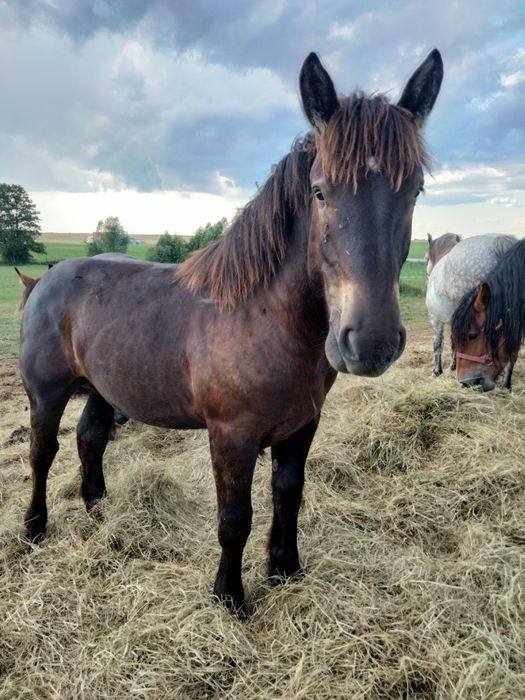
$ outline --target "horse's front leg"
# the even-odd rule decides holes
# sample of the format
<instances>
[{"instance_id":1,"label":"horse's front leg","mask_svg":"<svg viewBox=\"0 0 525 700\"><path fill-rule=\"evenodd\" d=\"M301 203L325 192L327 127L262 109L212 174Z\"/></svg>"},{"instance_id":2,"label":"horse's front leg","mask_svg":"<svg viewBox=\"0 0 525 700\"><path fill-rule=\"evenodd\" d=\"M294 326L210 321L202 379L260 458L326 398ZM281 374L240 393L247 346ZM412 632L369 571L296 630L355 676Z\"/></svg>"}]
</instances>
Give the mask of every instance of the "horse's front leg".
<instances>
[{"instance_id":1,"label":"horse's front leg","mask_svg":"<svg viewBox=\"0 0 525 700\"><path fill-rule=\"evenodd\" d=\"M210 444L217 495L218 513L218 537L222 550L220 562L213 590L216 597L241 616L245 616L244 593L241 577L242 557L244 548L250 532L252 516L251 493L253 474L258 452L257 445L246 440L242 441L238 437L215 426L209 426Z\"/></svg>"},{"instance_id":2,"label":"horse's front leg","mask_svg":"<svg viewBox=\"0 0 525 700\"><path fill-rule=\"evenodd\" d=\"M304 480L304 469L307 456L319 422L319 415L279 444L272 446L272 488L274 508L273 520L269 543L269 577L280 576L291 577L301 573L301 569L297 545L297 521L299 508L301 503Z\"/></svg>"},{"instance_id":3,"label":"horse's front leg","mask_svg":"<svg viewBox=\"0 0 525 700\"><path fill-rule=\"evenodd\" d=\"M510 358L508 363L505 365L503 379L503 388L507 389L507 390L511 391L511 384L513 371L515 363L518 357L516 356Z\"/></svg>"}]
</instances>

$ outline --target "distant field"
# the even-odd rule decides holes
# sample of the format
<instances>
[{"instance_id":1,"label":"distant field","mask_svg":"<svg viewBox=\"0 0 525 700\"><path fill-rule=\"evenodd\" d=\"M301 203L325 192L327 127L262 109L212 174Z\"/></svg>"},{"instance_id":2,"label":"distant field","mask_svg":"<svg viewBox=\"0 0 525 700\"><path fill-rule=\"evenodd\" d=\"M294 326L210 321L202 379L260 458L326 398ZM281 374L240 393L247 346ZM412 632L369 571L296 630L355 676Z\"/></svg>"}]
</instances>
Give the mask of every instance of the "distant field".
<instances>
[{"instance_id":1,"label":"distant field","mask_svg":"<svg viewBox=\"0 0 525 700\"><path fill-rule=\"evenodd\" d=\"M33 257L40 263L55 263L69 258L86 256L86 243L66 242L48 243L43 241L46 247L46 254L38 254ZM143 244L138 245L132 245L128 246L127 254L140 259L145 259L147 252L153 245Z\"/></svg>"},{"instance_id":2,"label":"distant field","mask_svg":"<svg viewBox=\"0 0 525 700\"><path fill-rule=\"evenodd\" d=\"M36 261L40 263L56 262L73 257L78 257L86 255L86 240L91 233L56 233L48 232L42 234L39 240L46 246L46 253L34 256ZM151 246L155 245L158 240L159 236L149 236L144 238L140 238L144 243L137 245L130 245L127 253L139 259L145 259L147 251Z\"/></svg>"},{"instance_id":3,"label":"distant field","mask_svg":"<svg viewBox=\"0 0 525 700\"><path fill-rule=\"evenodd\" d=\"M45 244L49 243L68 244L85 244L85 241L93 232L79 233L64 233L44 232L39 239ZM149 235L147 236L136 236L136 238L143 241L149 245L154 245L158 240L160 236L154 235Z\"/></svg>"}]
</instances>

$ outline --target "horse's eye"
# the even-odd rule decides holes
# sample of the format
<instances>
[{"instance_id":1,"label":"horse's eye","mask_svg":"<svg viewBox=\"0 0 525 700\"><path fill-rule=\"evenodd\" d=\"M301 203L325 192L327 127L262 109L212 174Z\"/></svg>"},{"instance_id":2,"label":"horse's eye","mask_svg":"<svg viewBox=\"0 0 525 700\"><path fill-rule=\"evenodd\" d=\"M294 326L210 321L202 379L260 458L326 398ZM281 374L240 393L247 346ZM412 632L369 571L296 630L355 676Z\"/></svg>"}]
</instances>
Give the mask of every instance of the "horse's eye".
<instances>
[{"instance_id":1,"label":"horse's eye","mask_svg":"<svg viewBox=\"0 0 525 700\"><path fill-rule=\"evenodd\" d=\"M324 203L325 199L321 190L318 186L314 186L313 188L313 192L318 201Z\"/></svg>"},{"instance_id":2,"label":"horse's eye","mask_svg":"<svg viewBox=\"0 0 525 700\"><path fill-rule=\"evenodd\" d=\"M415 194L415 199L417 199L418 198L420 194L425 192L424 187L423 185L420 185L416 193Z\"/></svg>"},{"instance_id":3,"label":"horse's eye","mask_svg":"<svg viewBox=\"0 0 525 700\"><path fill-rule=\"evenodd\" d=\"M476 332L472 332L468 333L468 340L470 341L474 341L478 337L478 333Z\"/></svg>"}]
</instances>

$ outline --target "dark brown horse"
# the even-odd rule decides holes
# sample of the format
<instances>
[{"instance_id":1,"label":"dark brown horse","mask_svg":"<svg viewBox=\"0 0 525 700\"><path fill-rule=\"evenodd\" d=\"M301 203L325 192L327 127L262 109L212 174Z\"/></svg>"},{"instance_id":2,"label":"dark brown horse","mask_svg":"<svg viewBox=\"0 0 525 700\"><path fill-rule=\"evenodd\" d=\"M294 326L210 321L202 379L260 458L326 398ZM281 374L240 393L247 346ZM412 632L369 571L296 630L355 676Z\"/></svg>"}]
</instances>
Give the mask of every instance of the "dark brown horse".
<instances>
[{"instance_id":1,"label":"dark brown horse","mask_svg":"<svg viewBox=\"0 0 525 700\"><path fill-rule=\"evenodd\" d=\"M33 494L26 518L28 537L34 541L44 536L46 525L46 477L58 448L57 433L62 412L77 385L88 382L94 390L80 419L77 434L83 497L89 510L106 492L101 462L116 407L131 418L161 427L208 429L218 504L218 533L222 554L213 592L235 610L244 609L241 560L252 522L251 487L256 458L263 448L271 447L274 514L269 543L269 575L291 577L300 571L296 537L305 461L317 426L322 405L338 371L368 376L380 376L403 352L405 339L398 303L398 278L409 248L414 204L423 184L424 150L419 132L438 95L443 73L440 53L435 49L410 78L396 106L381 95L337 97L332 81L315 54L307 56L299 76L303 107L313 129L275 168L265 185L234 221L226 234L179 266L146 263L112 254L62 261L40 280L27 300L22 323L21 371L31 406Z\"/></svg>"},{"instance_id":2,"label":"dark brown horse","mask_svg":"<svg viewBox=\"0 0 525 700\"><path fill-rule=\"evenodd\" d=\"M453 346L456 350L457 362L457 379L465 386L479 386L484 391L494 390L496 378L505 370L504 387L510 390L512 373L520 349L525 339L525 240L520 240L507 251L486 278L473 289L464 295L454 313L451 324Z\"/></svg>"}]
</instances>

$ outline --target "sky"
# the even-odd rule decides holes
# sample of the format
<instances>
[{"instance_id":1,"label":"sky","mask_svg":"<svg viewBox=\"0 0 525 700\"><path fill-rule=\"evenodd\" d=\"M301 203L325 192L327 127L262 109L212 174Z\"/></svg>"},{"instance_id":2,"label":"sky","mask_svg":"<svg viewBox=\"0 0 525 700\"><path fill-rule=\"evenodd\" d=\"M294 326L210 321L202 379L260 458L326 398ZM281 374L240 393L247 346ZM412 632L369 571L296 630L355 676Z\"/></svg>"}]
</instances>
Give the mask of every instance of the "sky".
<instances>
[{"instance_id":1,"label":"sky","mask_svg":"<svg viewBox=\"0 0 525 700\"><path fill-rule=\"evenodd\" d=\"M521 0L441 0L331 0L325 3L297 0L0 0L0 182L21 184L40 210L42 231L90 232L101 218L117 215L130 234L190 233L207 222L231 216L252 197L271 172L271 166L288 152L294 139L308 130L298 97L298 73L309 51L317 51L341 95L357 89L383 91L395 102L412 71L434 46L442 52L445 76L440 95L424 132L434 163L414 215L414 238L451 231L464 235L497 232L525 235L525 2Z\"/></svg>"}]
</instances>

